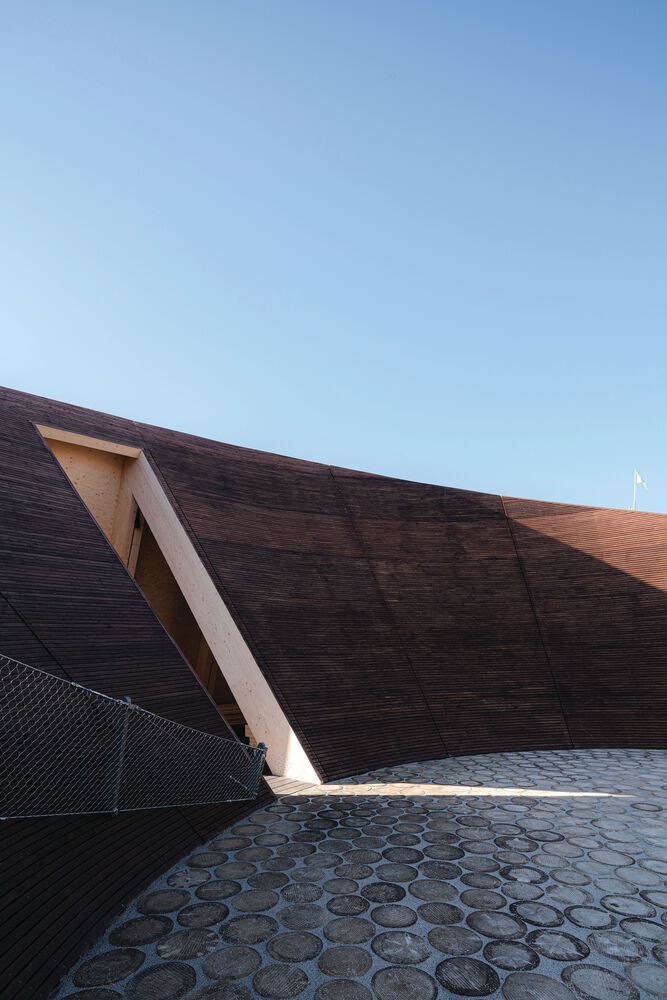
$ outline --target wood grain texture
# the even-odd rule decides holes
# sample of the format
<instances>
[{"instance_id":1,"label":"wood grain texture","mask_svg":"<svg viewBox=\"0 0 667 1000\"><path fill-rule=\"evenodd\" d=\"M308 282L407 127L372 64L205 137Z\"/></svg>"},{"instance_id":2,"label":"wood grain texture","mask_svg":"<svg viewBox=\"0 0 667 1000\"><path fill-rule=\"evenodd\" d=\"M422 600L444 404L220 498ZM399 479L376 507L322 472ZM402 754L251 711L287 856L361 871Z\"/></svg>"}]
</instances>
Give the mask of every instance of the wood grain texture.
<instances>
[{"instance_id":1,"label":"wood grain texture","mask_svg":"<svg viewBox=\"0 0 667 1000\"><path fill-rule=\"evenodd\" d=\"M502 748L508 750L562 746L567 734L500 498L388 480L379 483L338 470L336 474L354 523L416 675L449 754L475 753ZM532 716L541 719L537 731L527 723Z\"/></svg>"},{"instance_id":2,"label":"wood grain texture","mask_svg":"<svg viewBox=\"0 0 667 1000\"><path fill-rule=\"evenodd\" d=\"M667 651L667 519L665 515L579 507L510 499L505 503L512 523L520 558L526 570L536 611L574 745L586 747L605 745L614 746L663 747L667 738L667 684L665 678L665 658Z\"/></svg>"},{"instance_id":3,"label":"wood grain texture","mask_svg":"<svg viewBox=\"0 0 667 1000\"><path fill-rule=\"evenodd\" d=\"M0 437L0 652L34 666L114 696L130 695L135 703L182 723L228 738L230 731L116 555L32 425L33 420L61 422L64 408L4 392L0 401L3 433ZM5 1000L47 997L68 968L137 893L190 850L257 806L253 802L204 809L166 810L113 817L86 817L4 821L1 827L0 850L3 878L0 942L0 993ZM109 437L121 432L117 422L77 412L77 427ZM127 441L137 437L131 426L124 425ZM267 800L271 794L264 785L260 799Z\"/></svg>"},{"instance_id":4,"label":"wood grain texture","mask_svg":"<svg viewBox=\"0 0 667 1000\"><path fill-rule=\"evenodd\" d=\"M667 520L666 516L538 503L400 481L237 448L160 429L142 427L144 444L220 591L322 777L329 779L380 765L451 754L593 745L665 745L666 689L660 665L667 643Z\"/></svg>"},{"instance_id":5,"label":"wood grain texture","mask_svg":"<svg viewBox=\"0 0 667 1000\"><path fill-rule=\"evenodd\" d=\"M663 677L667 643L667 516L517 500L396 480L257 452L7 391L2 391L4 489L0 493L1 589L9 603L0 603L0 628L15 655L45 669L75 671L77 680L113 694L127 694L159 713L217 733L221 722L168 639L31 425L35 422L142 448L287 717L323 780L386 765L458 754L575 746L667 746L667 685ZM175 813L156 827L150 814L129 822L122 835L98 834L121 844L114 877L123 890L107 884L101 915L83 901L76 911L101 926L119 901L135 893L141 871L149 878L187 849L188 836L211 835L225 818L215 810L193 817ZM59 870L53 849L41 880L31 860L35 889L52 899L60 921L62 871L96 870L95 832L82 837L58 823L45 841L67 844L68 867ZM52 968L72 960L78 944L54 944ZM165 854L159 865L141 846L153 836L162 836ZM22 967L14 942L14 968Z\"/></svg>"}]
</instances>

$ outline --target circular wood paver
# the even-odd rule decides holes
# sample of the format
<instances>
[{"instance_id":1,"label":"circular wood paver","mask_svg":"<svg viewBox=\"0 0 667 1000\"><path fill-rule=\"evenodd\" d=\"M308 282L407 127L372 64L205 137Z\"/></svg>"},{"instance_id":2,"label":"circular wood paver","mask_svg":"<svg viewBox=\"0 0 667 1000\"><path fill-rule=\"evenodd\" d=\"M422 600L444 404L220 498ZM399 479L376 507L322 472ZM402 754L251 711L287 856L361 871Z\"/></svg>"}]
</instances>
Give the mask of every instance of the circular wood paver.
<instances>
[{"instance_id":1,"label":"circular wood paver","mask_svg":"<svg viewBox=\"0 0 667 1000\"><path fill-rule=\"evenodd\" d=\"M389 768L353 779L323 797L320 791L278 800L193 853L145 892L109 931L98 953L83 959L57 999L142 1000L284 1000L435 1000L439 996L492 996L512 1000L642 1000L667 995L667 777L667 753L660 751L561 751L450 759ZM412 795L394 794L394 786L416 783ZM372 794L354 791L355 784L372 785Z\"/></svg>"},{"instance_id":2,"label":"circular wood paver","mask_svg":"<svg viewBox=\"0 0 667 1000\"><path fill-rule=\"evenodd\" d=\"M95 987L119 982L125 980L145 962L145 952L135 948L120 948L105 952L83 963L78 969L73 977L75 985L85 987Z\"/></svg>"},{"instance_id":3,"label":"circular wood paver","mask_svg":"<svg viewBox=\"0 0 667 1000\"><path fill-rule=\"evenodd\" d=\"M497 972L489 965L477 959L462 957L446 959L439 964L436 970L436 977L439 983L448 991L458 996L473 997L483 997L495 992L499 985L499 978Z\"/></svg>"}]
</instances>

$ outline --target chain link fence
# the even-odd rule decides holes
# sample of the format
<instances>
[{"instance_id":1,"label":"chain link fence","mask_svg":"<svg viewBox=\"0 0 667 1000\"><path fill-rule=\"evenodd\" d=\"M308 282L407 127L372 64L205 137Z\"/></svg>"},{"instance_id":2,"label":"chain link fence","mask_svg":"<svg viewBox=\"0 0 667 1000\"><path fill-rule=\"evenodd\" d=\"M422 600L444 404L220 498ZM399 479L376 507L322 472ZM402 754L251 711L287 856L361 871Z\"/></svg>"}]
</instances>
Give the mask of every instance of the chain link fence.
<instances>
[{"instance_id":1,"label":"chain link fence","mask_svg":"<svg viewBox=\"0 0 667 1000\"><path fill-rule=\"evenodd\" d=\"M124 700L115 699L0 655L0 818L103 813L210 804L252 799L256 796L267 750L263 744L254 749L235 740L220 738L165 719Z\"/></svg>"}]
</instances>

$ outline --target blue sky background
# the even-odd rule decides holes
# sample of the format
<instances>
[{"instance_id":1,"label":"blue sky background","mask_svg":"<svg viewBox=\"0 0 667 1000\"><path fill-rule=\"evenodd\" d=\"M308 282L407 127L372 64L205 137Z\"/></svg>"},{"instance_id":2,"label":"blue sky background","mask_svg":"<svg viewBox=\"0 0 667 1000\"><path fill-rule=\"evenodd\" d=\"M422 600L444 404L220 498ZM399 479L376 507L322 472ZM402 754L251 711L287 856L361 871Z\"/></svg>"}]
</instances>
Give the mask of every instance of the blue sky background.
<instances>
[{"instance_id":1,"label":"blue sky background","mask_svg":"<svg viewBox=\"0 0 667 1000\"><path fill-rule=\"evenodd\" d=\"M408 0L279 1L6 0L0 7L0 314L2 337L0 383L239 444L402 477L506 494L623 507L630 502L635 464L650 484L642 506L667 512L666 424L667 408L667 5L661 0Z\"/></svg>"}]
</instances>

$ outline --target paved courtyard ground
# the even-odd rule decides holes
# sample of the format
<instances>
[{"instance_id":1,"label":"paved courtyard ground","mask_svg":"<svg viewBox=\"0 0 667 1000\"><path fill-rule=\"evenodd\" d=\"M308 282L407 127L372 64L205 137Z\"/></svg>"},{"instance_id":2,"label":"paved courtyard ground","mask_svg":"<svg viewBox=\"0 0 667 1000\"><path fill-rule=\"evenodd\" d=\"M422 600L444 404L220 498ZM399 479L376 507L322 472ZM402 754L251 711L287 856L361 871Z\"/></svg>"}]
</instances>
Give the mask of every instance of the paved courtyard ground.
<instances>
[{"instance_id":1,"label":"paved courtyard ground","mask_svg":"<svg viewBox=\"0 0 667 1000\"><path fill-rule=\"evenodd\" d=\"M372 772L337 785L296 787L275 782L288 793L194 853L141 896L78 967L58 996L89 1000L133 1000L291 998L306 1000L433 1000L437 997L492 997L513 1000L640 1000L667 995L667 752L609 750L498 754L418 763Z\"/></svg>"}]
</instances>

